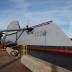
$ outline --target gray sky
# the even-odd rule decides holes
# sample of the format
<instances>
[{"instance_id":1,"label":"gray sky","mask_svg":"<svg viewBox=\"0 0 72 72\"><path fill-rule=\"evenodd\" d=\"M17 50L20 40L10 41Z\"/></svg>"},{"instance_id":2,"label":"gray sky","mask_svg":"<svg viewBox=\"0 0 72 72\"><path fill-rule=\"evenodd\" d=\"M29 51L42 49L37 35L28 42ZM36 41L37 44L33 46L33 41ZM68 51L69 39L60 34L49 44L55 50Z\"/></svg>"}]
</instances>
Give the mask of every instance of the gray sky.
<instances>
[{"instance_id":1,"label":"gray sky","mask_svg":"<svg viewBox=\"0 0 72 72\"><path fill-rule=\"evenodd\" d=\"M30 26L45 22L50 21L48 20L52 20L57 23L62 30L70 37L72 37L72 0L0 0L0 29L6 29L6 28L10 22L14 20L18 20L20 24L21 27L23 27L27 25L28 24Z\"/></svg>"}]
</instances>

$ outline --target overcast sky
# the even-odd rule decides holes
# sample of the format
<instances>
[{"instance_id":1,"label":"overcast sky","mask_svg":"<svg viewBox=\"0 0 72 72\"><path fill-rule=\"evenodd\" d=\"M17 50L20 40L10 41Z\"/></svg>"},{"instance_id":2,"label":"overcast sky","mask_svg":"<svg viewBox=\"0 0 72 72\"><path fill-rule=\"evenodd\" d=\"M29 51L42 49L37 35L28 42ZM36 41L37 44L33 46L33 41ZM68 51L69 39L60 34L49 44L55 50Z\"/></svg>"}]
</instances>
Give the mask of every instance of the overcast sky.
<instances>
[{"instance_id":1,"label":"overcast sky","mask_svg":"<svg viewBox=\"0 0 72 72\"><path fill-rule=\"evenodd\" d=\"M23 27L27 25L29 22L29 26L35 25L41 23L46 22L50 20L52 20L57 23L60 28L70 37L72 37L72 0L0 0L0 29L6 29L7 25L12 21L14 20L18 20L20 24L21 27Z\"/></svg>"}]
</instances>

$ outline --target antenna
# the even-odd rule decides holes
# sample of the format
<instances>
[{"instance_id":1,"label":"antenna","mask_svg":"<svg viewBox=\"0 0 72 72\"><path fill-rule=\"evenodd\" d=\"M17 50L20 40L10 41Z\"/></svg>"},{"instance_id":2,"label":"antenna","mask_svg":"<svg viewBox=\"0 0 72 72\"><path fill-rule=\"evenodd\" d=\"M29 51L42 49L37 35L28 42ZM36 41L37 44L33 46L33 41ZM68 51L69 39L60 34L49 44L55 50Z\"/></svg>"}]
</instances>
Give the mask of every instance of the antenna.
<instances>
[{"instance_id":1,"label":"antenna","mask_svg":"<svg viewBox=\"0 0 72 72\"><path fill-rule=\"evenodd\" d=\"M28 29L29 25L29 20L27 20L26 26Z\"/></svg>"}]
</instances>

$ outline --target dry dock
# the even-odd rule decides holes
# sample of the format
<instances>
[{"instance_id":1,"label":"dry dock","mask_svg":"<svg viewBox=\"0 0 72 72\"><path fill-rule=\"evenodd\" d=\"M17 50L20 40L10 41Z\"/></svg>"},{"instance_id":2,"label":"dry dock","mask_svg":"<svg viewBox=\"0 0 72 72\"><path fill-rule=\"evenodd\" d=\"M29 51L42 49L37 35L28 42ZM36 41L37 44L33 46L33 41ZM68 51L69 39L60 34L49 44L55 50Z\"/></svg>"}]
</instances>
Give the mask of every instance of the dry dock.
<instances>
[{"instance_id":1,"label":"dry dock","mask_svg":"<svg viewBox=\"0 0 72 72\"><path fill-rule=\"evenodd\" d=\"M58 58L56 54L56 57L53 53L52 57L51 54L47 54L47 56L45 53L39 52L40 53L36 52L38 53L30 51L31 52L30 55L23 55L21 58L17 56L18 57L10 56L9 56L7 52L4 50L0 50L0 72L72 72L72 70L71 69L72 69L72 68L71 67L68 66L70 68L70 69L66 68L66 67L65 68L62 66L56 64L52 62L50 62L51 60L55 61L57 63L63 64L62 65L66 66L66 64L64 63L65 64L61 63L66 61L66 59L64 60L65 61L59 59L62 58L60 57L62 56L58 56ZM51 59L50 61L45 62L47 61L43 61L46 59L42 60L41 59L44 59L42 58ZM66 63L68 62L67 66L69 63L68 61L68 59ZM39 57L43 57L41 58L39 59ZM71 66L72 66L72 64L70 64ZM59 60L55 60L57 59L58 59ZM60 60L61 62L58 61ZM37 56L38 58L36 58ZM32 55L34 56L31 56ZM49 58L46 58L47 57Z\"/></svg>"}]
</instances>

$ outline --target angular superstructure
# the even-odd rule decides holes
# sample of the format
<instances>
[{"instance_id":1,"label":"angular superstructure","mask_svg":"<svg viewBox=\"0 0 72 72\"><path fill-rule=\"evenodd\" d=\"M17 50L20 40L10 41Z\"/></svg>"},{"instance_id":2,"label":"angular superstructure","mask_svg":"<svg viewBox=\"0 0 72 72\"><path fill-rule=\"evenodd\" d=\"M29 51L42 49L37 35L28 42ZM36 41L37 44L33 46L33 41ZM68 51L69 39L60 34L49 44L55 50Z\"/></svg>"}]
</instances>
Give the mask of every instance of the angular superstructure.
<instances>
[{"instance_id":1,"label":"angular superstructure","mask_svg":"<svg viewBox=\"0 0 72 72\"><path fill-rule=\"evenodd\" d=\"M6 42L9 41L15 42L16 40L16 32L18 31L13 31L9 32L5 32L6 38L5 40ZM15 29L20 29L20 26L18 21L13 21L8 25L7 30L15 30L13 29L17 30Z\"/></svg>"},{"instance_id":2,"label":"angular superstructure","mask_svg":"<svg viewBox=\"0 0 72 72\"><path fill-rule=\"evenodd\" d=\"M22 30L18 32L15 34L7 36L5 41L9 41L16 42L17 45L23 45L23 44L28 46L29 51L30 50L34 50L37 51L35 50L39 51L52 52L63 53L67 53L72 54L72 42L64 32L52 21L49 21L38 25L32 26L33 30L30 31L26 30Z\"/></svg>"},{"instance_id":3,"label":"angular superstructure","mask_svg":"<svg viewBox=\"0 0 72 72\"><path fill-rule=\"evenodd\" d=\"M51 21L44 23L34 26L33 27L33 31L30 32L24 31L20 38L18 39L18 43L19 45L24 44L30 45L34 45L47 46L72 46L72 42L68 37L56 24Z\"/></svg>"}]
</instances>

